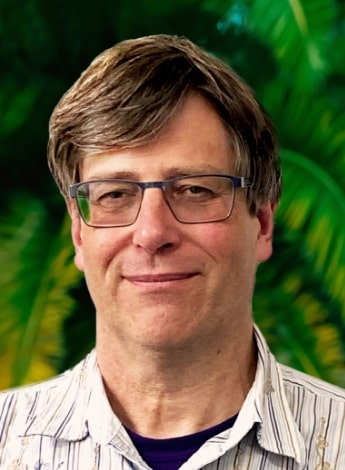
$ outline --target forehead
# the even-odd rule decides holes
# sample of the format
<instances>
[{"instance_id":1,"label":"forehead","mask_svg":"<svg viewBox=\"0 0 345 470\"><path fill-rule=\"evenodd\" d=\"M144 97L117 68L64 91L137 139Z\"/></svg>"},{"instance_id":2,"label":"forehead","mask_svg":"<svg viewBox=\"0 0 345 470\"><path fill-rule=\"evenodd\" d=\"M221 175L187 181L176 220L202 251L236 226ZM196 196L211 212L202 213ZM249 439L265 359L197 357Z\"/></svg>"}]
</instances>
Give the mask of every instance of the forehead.
<instances>
[{"instance_id":1,"label":"forehead","mask_svg":"<svg viewBox=\"0 0 345 470\"><path fill-rule=\"evenodd\" d=\"M147 143L133 147L129 146L95 154L91 154L84 156L80 164L80 175L82 180L116 176L123 173L128 177L137 175L141 179L157 177L171 177L183 174L213 172L230 173L234 165L234 154L229 135L222 121L213 105L204 98L198 95L192 95L186 102L181 111L164 129L155 139Z\"/></svg>"}]
</instances>

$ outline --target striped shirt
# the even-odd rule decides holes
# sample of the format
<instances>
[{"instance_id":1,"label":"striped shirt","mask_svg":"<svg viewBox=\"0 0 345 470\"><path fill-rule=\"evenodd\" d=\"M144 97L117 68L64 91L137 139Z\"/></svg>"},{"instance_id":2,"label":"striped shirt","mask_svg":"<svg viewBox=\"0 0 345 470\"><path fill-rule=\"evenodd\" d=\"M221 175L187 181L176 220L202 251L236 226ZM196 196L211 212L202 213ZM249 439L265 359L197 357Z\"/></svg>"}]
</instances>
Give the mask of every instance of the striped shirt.
<instances>
[{"instance_id":1,"label":"striped shirt","mask_svg":"<svg viewBox=\"0 0 345 470\"><path fill-rule=\"evenodd\" d=\"M250 470L345 470L345 390L329 384L277 363L261 334L256 327L256 338L258 349L258 361L255 381L232 428L226 430L208 440L181 466L180 470ZM79 365L61 375L42 383L0 393L0 470L110 470L149 469L132 443L125 429L112 410L106 396L94 350Z\"/></svg>"}]
</instances>

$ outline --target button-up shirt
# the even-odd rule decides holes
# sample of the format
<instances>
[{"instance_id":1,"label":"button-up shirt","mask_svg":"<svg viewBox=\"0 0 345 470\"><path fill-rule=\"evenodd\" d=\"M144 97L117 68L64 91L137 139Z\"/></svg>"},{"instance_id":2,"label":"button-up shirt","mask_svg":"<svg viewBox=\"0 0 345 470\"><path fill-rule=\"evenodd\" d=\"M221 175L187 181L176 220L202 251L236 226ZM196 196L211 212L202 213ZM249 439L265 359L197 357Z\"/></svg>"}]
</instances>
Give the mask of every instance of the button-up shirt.
<instances>
[{"instance_id":1,"label":"button-up shirt","mask_svg":"<svg viewBox=\"0 0 345 470\"><path fill-rule=\"evenodd\" d=\"M345 390L277 363L260 332L254 328L258 351L258 360L255 381L245 400L233 427L211 438L204 444L181 466L180 470L246 470L345 470ZM101 374L97 365L96 352L92 351L84 360L72 369L57 377L41 383L0 393L0 470L110 470L149 469L133 445L124 427L111 408L104 389Z\"/></svg>"}]
</instances>

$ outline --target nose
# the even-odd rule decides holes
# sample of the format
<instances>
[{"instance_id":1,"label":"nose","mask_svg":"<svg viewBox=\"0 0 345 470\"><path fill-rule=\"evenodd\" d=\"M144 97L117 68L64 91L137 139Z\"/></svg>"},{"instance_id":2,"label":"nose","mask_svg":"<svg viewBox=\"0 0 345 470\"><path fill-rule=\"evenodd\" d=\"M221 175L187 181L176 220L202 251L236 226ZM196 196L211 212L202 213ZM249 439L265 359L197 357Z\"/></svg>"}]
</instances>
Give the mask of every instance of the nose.
<instances>
[{"instance_id":1,"label":"nose","mask_svg":"<svg viewBox=\"0 0 345 470\"><path fill-rule=\"evenodd\" d=\"M160 251L168 249L178 245L180 238L180 223L176 220L164 198L163 191L158 188L147 188L144 192L140 211L136 221L133 225L133 243L137 246L142 248L150 254L154 254Z\"/></svg>"}]
</instances>

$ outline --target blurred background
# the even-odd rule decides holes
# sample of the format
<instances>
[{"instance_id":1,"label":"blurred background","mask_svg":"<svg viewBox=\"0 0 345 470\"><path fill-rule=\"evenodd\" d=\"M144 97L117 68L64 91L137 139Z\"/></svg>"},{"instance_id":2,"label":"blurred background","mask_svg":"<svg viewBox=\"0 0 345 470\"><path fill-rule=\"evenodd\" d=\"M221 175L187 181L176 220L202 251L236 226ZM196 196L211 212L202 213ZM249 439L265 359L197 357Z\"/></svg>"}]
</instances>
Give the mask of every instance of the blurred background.
<instances>
[{"instance_id":1,"label":"blurred background","mask_svg":"<svg viewBox=\"0 0 345 470\"><path fill-rule=\"evenodd\" d=\"M48 119L57 101L96 55L120 40L156 33L169 33L184 35L231 65L253 88L259 100L273 118L279 134L284 183L283 197L277 213L273 258L259 267L254 305L255 320L264 332L270 346L280 361L339 385L345 386L345 8L345 0L89 0L62 0L51 2L44 0L0 0L0 148L1 176L0 204L0 389L40 380L56 374L79 361L94 344L94 311L82 277L73 264L73 252L64 202L47 168L46 155Z\"/></svg>"}]
</instances>

